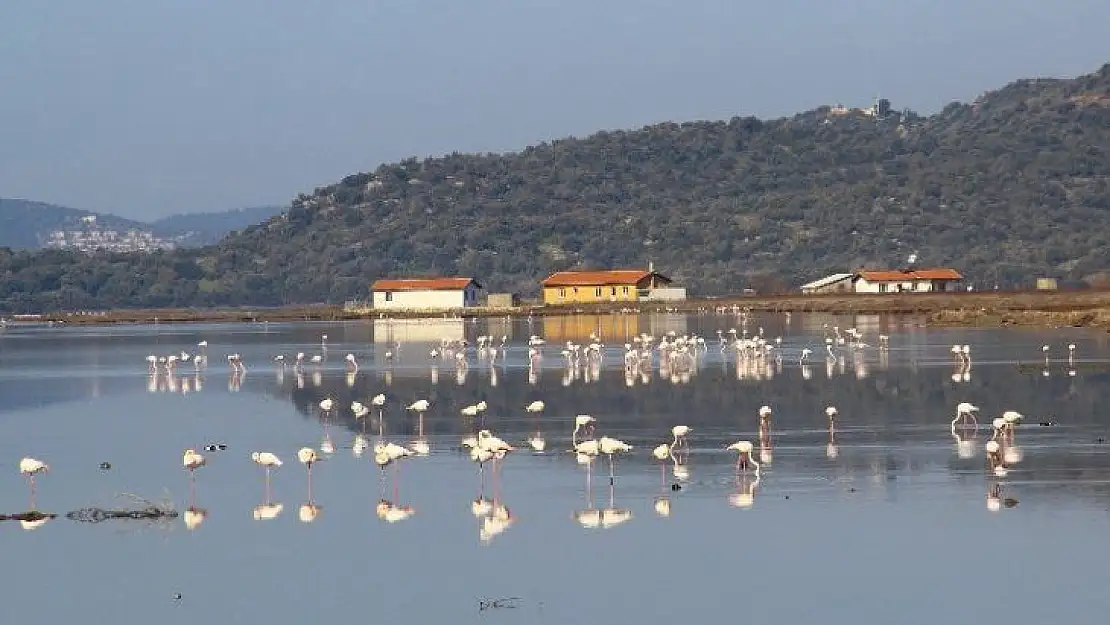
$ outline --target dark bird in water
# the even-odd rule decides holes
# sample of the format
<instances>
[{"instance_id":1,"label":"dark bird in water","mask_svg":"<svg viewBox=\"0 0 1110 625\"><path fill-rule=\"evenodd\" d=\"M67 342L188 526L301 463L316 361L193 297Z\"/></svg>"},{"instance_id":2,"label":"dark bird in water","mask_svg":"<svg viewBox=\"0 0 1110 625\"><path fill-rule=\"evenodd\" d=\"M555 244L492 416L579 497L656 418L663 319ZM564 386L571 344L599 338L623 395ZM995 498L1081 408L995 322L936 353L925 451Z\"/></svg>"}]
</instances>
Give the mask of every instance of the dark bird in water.
<instances>
[{"instance_id":1,"label":"dark bird in water","mask_svg":"<svg viewBox=\"0 0 1110 625\"><path fill-rule=\"evenodd\" d=\"M99 469L103 471L107 471L111 469L112 467L111 463L104 461L106 462L101 462L99 465Z\"/></svg>"},{"instance_id":2,"label":"dark bird in water","mask_svg":"<svg viewBox=\"0 0 1110 625\"><path fill-rule=\"evenodd\" d=\"M205 450L209 452L222 451L227 449L227 445L222 443L216 443L214 444L209 444L204 447Z\"/></svg>"}]
</instances>

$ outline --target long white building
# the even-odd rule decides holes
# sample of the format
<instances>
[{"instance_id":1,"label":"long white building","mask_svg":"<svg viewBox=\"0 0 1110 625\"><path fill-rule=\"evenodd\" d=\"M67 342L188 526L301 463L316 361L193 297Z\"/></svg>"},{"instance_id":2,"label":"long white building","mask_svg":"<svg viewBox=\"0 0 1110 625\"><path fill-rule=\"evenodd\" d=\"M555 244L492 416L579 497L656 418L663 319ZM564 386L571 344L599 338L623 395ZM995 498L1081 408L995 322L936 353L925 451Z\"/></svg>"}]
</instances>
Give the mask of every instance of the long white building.
<instances>
[{"instance_id":1,"label":"long white building","mask_svg":"<svg viewBox=\"0 0 1110 625\"><path fill-rule=\"evenodd\" d=\"M445 310L479 306L479 293L482 287L475 279L466 277L450 277L446 278L380 279L371 285L373 308L383 310Z\"/></svg>"}]
</instances>

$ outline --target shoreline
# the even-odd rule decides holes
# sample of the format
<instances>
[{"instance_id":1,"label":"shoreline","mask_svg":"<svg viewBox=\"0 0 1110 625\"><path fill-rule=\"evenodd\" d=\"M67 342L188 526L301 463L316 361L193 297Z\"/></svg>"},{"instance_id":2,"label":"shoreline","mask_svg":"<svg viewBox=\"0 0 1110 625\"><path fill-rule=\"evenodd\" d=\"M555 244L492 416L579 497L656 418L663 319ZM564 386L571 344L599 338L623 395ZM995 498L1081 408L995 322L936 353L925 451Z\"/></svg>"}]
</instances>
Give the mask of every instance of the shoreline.
<instances>
[{"instance_id":1,"label":"shoreline","mask_svg":"<svg viewBox=\"0 0 1110 625\"><path fill-rule=\"evenodd\" d=\"M852 294L753 296L693 299L677 302L627 302L548 306L537 304L506 308L479 307L449 311L417 310L402 311L346 310L340 306L318 305L290 306L278 308L194 309L130 309L85 313L50 313L37 316L13 315L8 320L15 323L56 322L85 325L122 324L338 321L386 319L512 317L657 313L703 313L722 308L737 307L751 312L844 314L849 315L913 315L923 317L927 325L1004 327L1009 326L1055 327L1062 326L1110 329L1110 290L1068 292L1048 291L895 294Z\"/></svg>"}]
</instances>

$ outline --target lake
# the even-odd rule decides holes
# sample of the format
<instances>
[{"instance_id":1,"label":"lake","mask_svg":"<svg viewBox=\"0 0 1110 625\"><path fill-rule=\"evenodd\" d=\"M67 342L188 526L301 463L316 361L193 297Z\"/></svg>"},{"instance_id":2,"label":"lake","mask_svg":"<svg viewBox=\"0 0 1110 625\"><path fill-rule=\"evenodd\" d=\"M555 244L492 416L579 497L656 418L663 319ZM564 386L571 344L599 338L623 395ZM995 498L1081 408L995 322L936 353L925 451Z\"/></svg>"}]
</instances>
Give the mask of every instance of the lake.
<instances>
[{"instance_id":1,"label":"lake","mask_svg":"<svg viewBox=\"0 0 1110 625\"><path fill-rule=\"evenodd\" d=\"M29 484L19 471L20 457L33 456L50 464L36 479L36 508L60 516L27 530L19 521L0 522L0 575L5 623L303 623L323 619L375 623L661 623L676 622L1099 623L1110 604L1095 588L1105 568L1104 545L1110 522L1110 418L1099 401L1110 394L1110 347L1106 335L1081 330L933 329L907 318L713 314L615 315L560 318L93 327L9 327L0 333L0 514L29 510ZM570 452L574 417L595 416L597 436L612 435L634 447L614 460L612 485L605 455L583 467ZM86 523L64 515L84 507L134 508L122 492L170 503L182 516L161 522L128 519ZM517 448L501 461L480 468L459 445L480 423ZM383 393L383 437L402 446L423 441L430 452L379 469L373 460L380 419L371 397ZM984 451L995 418L1010 409L1025 415L1005 443L1004 472L990 470ZM670 347L626 368L624 344L642 334L660 337L702 336L683 349ZM688 448L657 461L651 453L678 424L689 425ZM180 363L148 374L147 355L168 356L205 352L207 364ZM737 454L724 448L739 439L751 440L760 472L736 471ZM205 455L192 495L181 452L188 447ZM951 425L960 401L978 405L977 428ZM253 451L271 451L285 461L270 476L250 459ZM303 446L318 451L310 483L296 456ZM956 364L953 345L970 345L970 364ZM760 407L772 407L769 431L760 435ZM460 413L481 400L488 408L476 417ZM356 420L351 401L365 403L370 415ZM592 333L602 344L600 361L588 351ZM238 354L246 372L233 372L226 355ZM497 351L493 359L477 346L484 335ZM430 404L423 414L405 408L423 398ZM547 445L535 453L526 441L539 435ZM866 346L856 346L847 329L857 327ZM524 411L536 399L545 403L542 413ZM838 412L830 432L829 405Z\"/></svg>"}]
</instances>

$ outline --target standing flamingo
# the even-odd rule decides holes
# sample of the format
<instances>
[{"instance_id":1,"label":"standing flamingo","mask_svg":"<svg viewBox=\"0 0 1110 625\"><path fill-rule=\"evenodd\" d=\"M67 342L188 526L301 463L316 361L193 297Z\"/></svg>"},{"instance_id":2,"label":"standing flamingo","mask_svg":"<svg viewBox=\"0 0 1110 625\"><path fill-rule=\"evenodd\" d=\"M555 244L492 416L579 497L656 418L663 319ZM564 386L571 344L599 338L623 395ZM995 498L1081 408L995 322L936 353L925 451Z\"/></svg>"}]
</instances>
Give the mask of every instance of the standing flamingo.
<instances>
[{"instance_id":1,"label":"standing flamingo","mask_svg":"<svg viewBox=\"0 0 1110 625\"><path fill-rule=\"evenodd\" d=\"M40 473L45 473L49 472L49 467L44 461L29 457L23 457L19 464L19 469L20 473L28 478L30 494L30 506L31 510L36 510L36 475Z\"/></svg>"},{"instance_id":2,"label":"standing flamingo","mask_svg":"<svg viewBox=\"0 0 1110 625\"><path fill-rule=\"evenodd\" d=\"M744 470L751 468L755 474L759 475L760 469L760 465L752 458L752 454L754 447L750 441L742 440L728 446L726 449L738 452L737 462L736 467L737 471Z\"/></svg>"},{"instance_id":3,"label":"standing flamingo","mask_svg":"<svg viewBox=\"0 0 1110 625\"><path fill-rule=\"evenodd\" d=\"M672 451L677 448L680 440L682 444L682 448L688 451L688 444L686 437L692 430L688 425L677 425L671 428L673 439L670 446Z\"/></svg>"},{"instance_id":4,"label":"standing flamingo","mask_svg":"<svg viewBox=\"0 0 1110 625\"><path fill-rule=\"evenodd\" d=\"M282 461L274 454L270 452L252 452L251 459L257 464L264 467L266 479L265 485L266 501L268 502L270 498L270 482L271 472L273 468L282 466Z\"/></svg>"},{"instance_id":5,"label":"standing flamingo","mask_svg":"<svg viewBox=\"0 0 1110 625\"><path fill-rule=\"evenodd\" d=\"M613 485L615 479L613 454L618 453L626 453L632 450L631 446L623 441L606 436L602 436L598 441L598 451L607 455L609 463L610 473L609 477L610 481L610 485Z\"/></svg>"},{"instance_id":6,"label":"standing flamingo","mask_svg":"<svg viewBox=\"0 0 1110 625\"><path fill-rule=\"evenodd\" d=\"M534 451L539 452L543 452L546 446L546 442L540 431L538 416L535 418L536 426L535 433L527 441ZM543 411L545 407L544 401L536 400L527 405L525 409L529 414L537 415Z\"/></svg>"},{"instance_id":7,"label":"standing flamingo","mask_svg":"<svg viewBox=\"0 0 1110 625\"><path fill-rule=\"evenodd\" d=\"M586 428L592 431L593 426L596 422L595 418L586 414L581 414L576 416L575 421L575 428L572 434L572 446L577 447L578 444L577 437L579 430Z\"/></svg>"},{"instance_id":8,"label":"standing flamingo","mask_svg":"<svg viewBox=\"0 0 1110 625\"><path fill-rule=\"evenodd\" d=\"M407 407L408 410L416 411L418 418L417 439L411 442L412 449L419 455L423 456L430 453L430 447L427 440L424 437L424 414L428 409L431 403L426 399L422 399L414 402Z\"/></svg>"},{"instance_id":9,"label":"standing flamingo","mask_svg":"<svg viewBox=\"0 0 1110 625\"><path fill-rule=\"evenodd\" d=\"M184 450L183 456L183 465L185 469L189 471L190 479L190 507L195 501L195 470L206 465L206 459L192 448Z\"/></svg>"},{"instance_id":10,"label":"standing flamingo","mask_svg":"<svg viewBox=\"0 0 1110 625\"><path fill-rule=\"evenodd\" d=\"M306 468L308 479L309 504L313 502L312 471L313 466L318 460L318 456L315 450L309 447L304 447L299 450L297 454L298 459Z\"/></svg>"},{"instance_id":11,"label":"standing flamingo","mask_svg":"<svg viewBox=\"0 0 1110 625\"><path fill-rule=\"evenodd\" d=\"M385 394L377 394L371 400L371 404L379 409L379 414L378 424L379 430L379 437L383 436L383 419L384 407L386 400Z\"/></svg>"},{"instance_id":12,"label":"standing flamingo","mask_svg":"<svg viewBox=\"0 0 1110 625\"><path fill-rule=\"evenodd\" d=\"M653 459L659 461L660 470L661 484L665 483L665 462L671 458L671 446L665 443L657 446L652 450Z\"/></svg>"}]
</instances>

